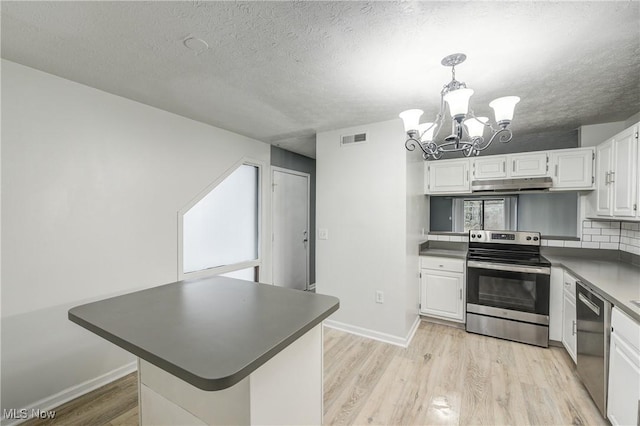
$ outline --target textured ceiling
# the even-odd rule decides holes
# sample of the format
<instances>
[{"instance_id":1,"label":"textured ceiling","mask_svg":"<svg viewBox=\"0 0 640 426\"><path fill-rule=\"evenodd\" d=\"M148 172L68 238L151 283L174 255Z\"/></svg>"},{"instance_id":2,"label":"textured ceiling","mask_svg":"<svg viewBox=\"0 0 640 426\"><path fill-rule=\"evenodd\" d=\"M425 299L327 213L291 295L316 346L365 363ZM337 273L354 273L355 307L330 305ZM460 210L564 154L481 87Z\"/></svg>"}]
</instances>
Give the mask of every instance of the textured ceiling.
<instances>
[{"instance_id":1,"label":"textured ceiling","mask_svg":"<svg viewBox=\"0 0 640 426\"><path fill-rule=\"evenodd\" d=\"M476 115L491 115L487 103L495 97L512 94L521 96L512 129L523 134L574 129L581 125L623 120L640 110L640 2L620 2L314 2L20 2L2 1L2 57L7 59L131 99L314 157L316 132L396 118L399 111L413 107L423 108L430 117L437 112L440 88L451 78L448 69L440 65L440 58L455 52L465 52L469 59L457 68L457 78L476 91L471 103ZM188 37L199 37L210 46L204 50L188 50L183 43Z\"/></svg>"}]
</instances>

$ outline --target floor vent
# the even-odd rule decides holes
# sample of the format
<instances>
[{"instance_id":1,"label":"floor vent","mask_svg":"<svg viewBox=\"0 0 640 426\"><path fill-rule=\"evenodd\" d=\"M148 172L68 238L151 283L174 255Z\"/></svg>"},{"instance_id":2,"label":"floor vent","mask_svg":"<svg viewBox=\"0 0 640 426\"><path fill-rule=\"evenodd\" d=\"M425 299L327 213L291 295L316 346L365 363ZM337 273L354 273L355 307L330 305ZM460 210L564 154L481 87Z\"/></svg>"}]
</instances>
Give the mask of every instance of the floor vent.
<instances>
[{"instance_id":1,"label":"floor vent","mask_svg":"<svg viewBox=\"0 0 640 426\"><path fill-rule=\"evenodd\" d=\"M341 138L341 145L349 145L359 143L363 143L367 142L367 134L365 133L358 133L358 134L343 136Z\"/></svg>"}]
</instances>

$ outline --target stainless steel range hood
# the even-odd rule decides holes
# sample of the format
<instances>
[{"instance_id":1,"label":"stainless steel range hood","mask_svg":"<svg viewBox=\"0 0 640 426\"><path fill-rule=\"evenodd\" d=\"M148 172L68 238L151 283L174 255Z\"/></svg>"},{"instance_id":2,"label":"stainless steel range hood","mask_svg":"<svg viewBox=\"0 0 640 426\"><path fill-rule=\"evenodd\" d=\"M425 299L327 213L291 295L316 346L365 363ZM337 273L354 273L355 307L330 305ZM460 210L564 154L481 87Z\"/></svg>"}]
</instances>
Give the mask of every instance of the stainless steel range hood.
<instances>
[{"instance_id":1,"label":"stainless steel range hood","mask_svg":"<svg viewBox=\"0 0 640 426\"><path fill-rule=\"evenodd\" d=\"M472 181L471 188L473 192L498 192L509 191L548 190L552 185L552 179L549 177L542 177L538 178L525 178L507 179L485 180L478 180Z\"/></svg>"}]
</instances>

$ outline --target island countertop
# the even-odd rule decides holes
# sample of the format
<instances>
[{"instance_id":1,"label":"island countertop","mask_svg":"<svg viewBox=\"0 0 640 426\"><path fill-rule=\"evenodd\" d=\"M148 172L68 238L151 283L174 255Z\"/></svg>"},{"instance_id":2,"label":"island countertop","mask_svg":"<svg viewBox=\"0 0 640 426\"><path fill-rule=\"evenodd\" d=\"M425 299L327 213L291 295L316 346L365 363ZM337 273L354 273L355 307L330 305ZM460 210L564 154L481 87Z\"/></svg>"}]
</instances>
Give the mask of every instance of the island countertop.
<instances>
[{"instance_id":1,"label":"island countertop","mask_svg":"<svg viewBox=\"0 0 640 426\"><path fill-rule=\"evenodd\" d=\"M224 389L233 386L333 313L339 308L339 300L334 297L222 277L209 277L172 283L71 308L68 314L70 320L160 368L203 390L212 391Z\"/></svg>"}]
</instances>

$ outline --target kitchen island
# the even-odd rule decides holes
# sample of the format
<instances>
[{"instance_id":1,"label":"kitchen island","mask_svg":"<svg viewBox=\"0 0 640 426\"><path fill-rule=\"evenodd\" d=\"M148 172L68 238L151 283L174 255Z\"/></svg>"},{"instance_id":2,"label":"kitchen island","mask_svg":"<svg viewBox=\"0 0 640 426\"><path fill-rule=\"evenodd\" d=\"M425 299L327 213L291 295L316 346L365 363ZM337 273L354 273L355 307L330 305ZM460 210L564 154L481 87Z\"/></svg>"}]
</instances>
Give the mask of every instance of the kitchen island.
<instances>
[{"instance_id":1,"label":"kitchen island","mask_svg":"<svg viewBox=\"0 0 640 426\"><path fill-rule=\"evenodd\" d=\"M130 352L138 357L140 424L322 424L322 321L339 308L338 298L222 277L210 277L177 282L75 307L68 312L70 320Z\"/></svg>"}]
</instances>

